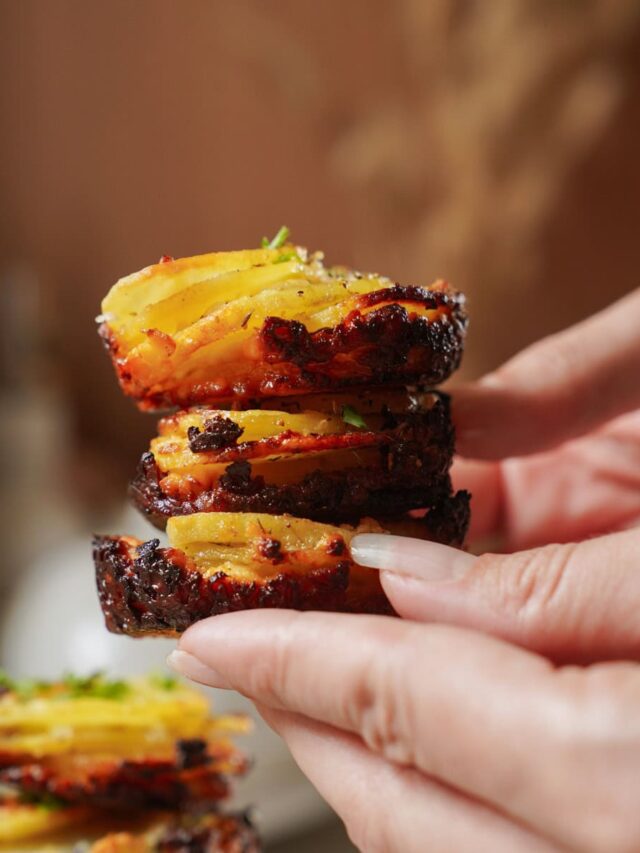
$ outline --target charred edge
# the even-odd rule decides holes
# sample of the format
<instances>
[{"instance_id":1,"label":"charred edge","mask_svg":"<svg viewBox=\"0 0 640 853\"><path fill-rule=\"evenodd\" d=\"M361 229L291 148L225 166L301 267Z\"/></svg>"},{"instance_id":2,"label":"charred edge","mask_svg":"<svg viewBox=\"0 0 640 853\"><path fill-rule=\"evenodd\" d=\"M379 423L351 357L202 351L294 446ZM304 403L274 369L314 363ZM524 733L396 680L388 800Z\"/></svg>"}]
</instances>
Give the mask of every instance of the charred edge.
<instances>
[{"instance_id":1,"label":"charred edge","mask_svg":"<svg viewBox=\"0 0 640 853\"><path fill-rule=\"evenodd\" d=\"M261 847L259 838L247 814L218 816L213 820L202 819L198 821L171 825L166 828L156 842L155 850L159 853L206 853L213 850L223 853L260 853Z\"/></svg>"},{"instance_id":2,"label":"charred edge","mask_svg":"<svg viewBox=\"0 0 640 853\"><path fill-rule=\"evenodd\" d=\"M429 410L388 416L389 433L380 449L379 466L346 469L329 472L320 470L308 473L297 483L277 485L266 483L262 477L252 477L251 465L247 460L231 463L217 484L190 500L180 500L165 495L160 484L161 475L151 453L144 454L130 488L130 495L135 505L159 527L164 527L168 517L204 511L239 511L287 514L328 523L356 523L364 516L401 516L411 509L428 507L450 493L449 469L454 449L454 433L446 403L439 401Z\"/></svg>"},{"instance_id":3,"label":"charred edge","mask_svg":"<svg viewBox=\"0 0 640 853\"><path fill-rule=\"evenodd\" d=\"M464 294L455 290L448 285L444 285L441 289L430 289L414 285L405 285L395 284L390 287L360 295L357 299L358 308L368 308L381 303L390 303L397 302L418 304L429 310L435 310L445 308L451 313L464 319L464 307L466 300Z\"/></svg>"},{"instance_id":4,"label":"charred edge","mask_svg":"<svg viewBox=\"0 0 640 853\"><path fill-rule=\"evenodd\" d=\"M148 759L144 761L124 761L90 770L78 778L61 774L41 763L26 764L10 767L0 771L0 781L37 800L53 796L66 803L118 810L127 810L145 808L179 808L188 804L213 804L229 795L229 786L224 777L202 765L184 770L173 762Z\"/></svg>"},{"instance_id":5,"label":"charred edge","mask_svg":"<svg viewBox=\"0 0 640 853\"><path fill-rule=\"evenodd\" d=\"M190 769L196 767L206 765L211 763L211 757L208 752L208 746L205 740L197 738L191 739L180 739L176 743L177 766L182 770Z\"/></svg>"},{"instance_id":6,"label":"charred edge","mask_svg":"<svg viewBox=\"0 0 640 853\"><path fill-rule=\"evenodd\" d=\"M258 544L258 551L259 555L270 562L275 565L283 562L284 558L282 551L282 544L279 540L269 537L263 537Z\"/></svg>"},{"instance_id":7,"label":"charred edge","mask_svg":"<svg viewBox=\"0 0 640 853\"><path fill-rule=\"evenodd\" d=\"M341 556L346 553L346 544L342 536L336 534L329 542L326 548L327 554L331 556Z\"/></svg>"},{"instance_id":8,"label":"charred edge","mask_svg":"<svg viewBox=\"0 0 640 853\"><path fill-rule=\"evenodd\" d=\"M136 507L157 527L164 529L167 519L174 515L185 514L180 510L184 503L168 496L162 491L159 482L160 474L154 456L151 452L145 452L139 462L135 476L129 486L129 497Z\"/></svg>"},{"instance_id":9,"label":"charred edge","mask_svg":"<svg viewBox=\"0 0 640 853\"><path fill-rule=\"evenodd\" d=\"M417 368L427 373L426 382L436 384L458 366L466 324L462 298L449 293L428 291L418 288L396 286L359 297L359 308L368 308L379 303L386 303L364 314L356 308L338 325L311 332L299 321L270 317L265 320L259 334L264 359L269 363L290 362L307 370L327 370L338 356L357 352L359 372L370 372L371 381L378 381L400 367L414 373ZM412 302L433 309L446 307L450 310L441 319L431 320L415 314L393 300ZM407 362L410 354L414 351L414 365Z\"/></svg>"},{"instance_id":10,"label":"charred edge","mask_svg":"<svg viewBox=\"0 0 640 853\"><path fill-rule=\"evenodd\" d=\"M431 507L424 518L424 523L427 529L429 537L432 541L459 547L463 545L468 531L470 520L470 506L471 494L466 491L458 491L454 495L444 498Z\"/></svg>"},{"instance_id":11,"label":"charred edge","mask_svg":"<svg viewBox=\"0 0 640 853\"><path fill-rule=\"evenodd\" d=\"M104 347L110 356L115 360L118 356L118 346L116 337L107 323L103 321L98 328L98 334L102 342Z\"/></svg>"},{"instance_id":12,"label":"charred edge","mask_svg":"<svg viewBox=\"0 0 640 853\"><path fill-rule=\"evenodd\" d=\"M234 446L244 431L236 422L229 418L221 415L217 415L204 421L202 432L196 425L188 428L188 440L191 451L195 453L211 451L217 451Z\"/></svg>"},{"instance_id":13,"label":"charred edge","mask_svg":"<svg viewBox=\"0 0 640 853\"><path fill-rule=\"evenodd\" d=\"M442 460L436 473L424 468L410 468L405 457L405 466L390 470L375 468L348 469L332 472L317 471L307 474L298 484L267 484L261 476L252 477L249 462L232 464L247 466L241 477L235 472L224 474L217 485L188 500L168 499L160 489L158 468L140 470L129 491L135 504L160 530L164 528L169 517L200 512L252 512L276 515L285 514L329 524L356 523L364 517L402 518L409 510L428 508L451 493L451 482L446 470L450 460Z\"/></svg>"},{"instance_id":14,"label":"charred edge","mask_svg":"<svg viewBox=\"0 0 640 853\"><path fill-rule=\"evenodd\" d=\"M389 443L389 438L385 433L368 431L339 433L322 435L316 434L303 435L287 429L277 435L222 448L218 451L214 448L201 446L200 441L196 452L215 451L207 461L220 463L238 461L242 459L256 459L279 453L296 454L312 451L364 448ZM187 433L201 439L196 427L190 427ZM190 448L194 451L194 444L190 441Z\"/></svg>"},{"instance_id":15,"label":"charred edge","mask_svg":"<svg viewBox=\"0 0 640 853\"><path fill-rule=\"evenodd\" d=\"M265 582L240 582L221 572L206 579L181 551L158 548L139 557L130 542L114 537L95 537L93 551L99 597L108 630L139 637L148 634L179 634L196 621L206 617L236 610L274 607L295 609L340 610L345 606L345 595L349 582L350 561L344 560L336 566L319 569L303 574L283 573Z\"/></svg>"}]
</instances>

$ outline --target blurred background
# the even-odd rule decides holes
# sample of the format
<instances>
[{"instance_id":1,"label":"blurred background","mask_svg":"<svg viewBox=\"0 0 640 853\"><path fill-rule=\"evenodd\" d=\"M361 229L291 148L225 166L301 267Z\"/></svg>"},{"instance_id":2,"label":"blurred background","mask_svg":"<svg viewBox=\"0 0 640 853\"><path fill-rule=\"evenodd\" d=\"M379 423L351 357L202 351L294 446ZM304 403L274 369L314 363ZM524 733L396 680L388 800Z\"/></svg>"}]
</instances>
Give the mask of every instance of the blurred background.
<instances>
[{"instance_id":1,"label":"blurred background","mask_svg":"<svg viewBox=\"0 0 640 853\"><path fill-rule=\"evenodd\" d=\"M0 664L18 674L54 675L62 669L136 671L161 666L171 643L112 638L104 631L93 587L88 538L91 530L147 535L144 523L124 504L125 483L155 424L122 397L94 329L101 299L114 280L161 257L254 246L286 222L296 242L325 251L329 260L380 272L411 284L446 277L468 294L472 319L463 375L479 376L531 341L592 313L637 286L640 259L640 3L636 0L236 0L55 0L0 0L0 172L0 498ZM351 850L338 824L297 771L277 739L261 728L251 746L258 764L244 797L258 803L271 851ZM222 707L241 707L240 698L215 697Z\"/></svg>"}]
</instances>

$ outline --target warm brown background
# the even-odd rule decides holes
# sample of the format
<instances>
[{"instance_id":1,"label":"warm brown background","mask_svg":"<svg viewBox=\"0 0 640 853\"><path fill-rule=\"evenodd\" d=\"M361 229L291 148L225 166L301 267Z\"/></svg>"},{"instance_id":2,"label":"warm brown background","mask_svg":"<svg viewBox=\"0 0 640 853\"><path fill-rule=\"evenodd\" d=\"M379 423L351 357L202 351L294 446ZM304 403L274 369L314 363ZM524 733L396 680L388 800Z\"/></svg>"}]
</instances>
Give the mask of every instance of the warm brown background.
<instances>
[{"instance_id":1,"label":"warm brown background","mask_svg":"<svg viewBox=\"0 0 640 853\"><path fill-rule=\"evenodd\" d=\"M321 0L0 0L1 192L0 273L2 277L4 380L12 387L44 381L57 391L69 417L74 493L84 495L91 507L118 490L153 425L121 397L93 329L100 298L115 279L165 254L179 255L254 244L286 222L299 242L326 249L328 257L418 283L444 276L469 293L472 321L465 371L475 375L493 366L527 342L599 308L637 284L640 261L640 4L635 0Z\"/></svg>"},{"instance_id":2,"label":"warm brown background","mask_svg":"<svg viewBox=\"0 0 640 853\"><path fill-rule=\"evenodd\" d=\"M417 283L445 276L468 293L472 320L464 371L471 376L487 371L528 342L591 313L638 285L640 275L640 0L0 0L0 540L0 663L18 673L55 676L62 668L114 667L114 672L162 666L162 643L122 645L104 633L92 583L88 542L90 530L138 533L136 515L118 518L127 479L153 428L153 418L141 415L122 397L94 330L100 299L114 280L160 257L251 246L286 222L298 242L326 250L328 258ZM250 746L264 780L255 797L267 813L275 766L288 778L286 762L263 732ZM350 850L338 828L319 839L291 842L287 850ZM286 801L281 809L289 829L299 807ZM304 784L293 775L290 783L299 794Z\"/></svg>"}]
</instances>

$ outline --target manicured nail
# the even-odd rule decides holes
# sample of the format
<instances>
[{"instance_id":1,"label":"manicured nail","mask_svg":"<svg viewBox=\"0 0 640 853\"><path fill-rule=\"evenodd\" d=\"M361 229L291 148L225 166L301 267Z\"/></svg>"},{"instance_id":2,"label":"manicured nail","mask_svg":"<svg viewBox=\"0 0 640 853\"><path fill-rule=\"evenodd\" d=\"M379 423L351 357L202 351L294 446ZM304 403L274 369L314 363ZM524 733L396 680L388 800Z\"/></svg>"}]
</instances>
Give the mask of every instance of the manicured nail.
<instances>
[{"instance_id":1,"label":"manicured nail","mask_svg":"<svg viewBox=\"0 0 640 853\"><path fill-rule=\"evenodd\" d=\"M166 662L169 668L181 675L201 684L220 689L233 689L227 680L221 674L202 663L199 659L189 653L182 650L175 650L169 654Z\"/></svg>"},{"instance_id":2,"label":"manicured nail","mask_svg":"<svg viewBox=\"0 0 640 853\"><path fill-rule=\"evenodd\" d=\"M476 558L458 549L429 541L386 534L359 534L350 542L350 551L355 561L362 566L414 577L427 581L439 581L454 580L464 576Z\"/></svg>"}]
</instances>

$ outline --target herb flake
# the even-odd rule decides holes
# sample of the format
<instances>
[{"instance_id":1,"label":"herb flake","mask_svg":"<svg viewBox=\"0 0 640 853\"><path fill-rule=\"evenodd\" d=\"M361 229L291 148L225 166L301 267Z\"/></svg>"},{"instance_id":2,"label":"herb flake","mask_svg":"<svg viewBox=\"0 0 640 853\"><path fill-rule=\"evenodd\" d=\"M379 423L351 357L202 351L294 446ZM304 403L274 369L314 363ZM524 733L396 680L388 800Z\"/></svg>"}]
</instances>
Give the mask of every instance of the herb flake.
<instances>
[{"instance_id":1,"label":"herb flake","mask_svg":"<svg viewBox=\"0 0 640 853\"><path fill-rule=\"evenodd\" d=\"M179 686L179 682L177 678L170 675L166 675L162 673L155 673L148 677L150 682L155 688L169 692L175 691Z\"/></svg>"},{"instance_id":2,"label":"herb flake","mask_svg":"<svg viewBox=\"0 0 640 853\"><path fill-rule=\"evenodd\" d=\"M262 248L271 249L280 249L286 242L290 235L290 231L289 227L282 225L275 236L270 241L268 237L263 237L261 243Z\"/></svg>"},{"instance_id":3,"label":"herb flake","mask_svg":"<svg viewBox=\"0 0 640 853\"><path fill-rule=\"evenodd\" d=\"M344 422L350 425L361 428L367 428L367 423L359 412L351 406L346 405L342 407L342 418Z\"/></svg>"},{"instance_id":4,"label":"herb flake","mask_svg":"<svg viewBox=\"0 0 640 853\"><path fill-rule=\"evenodd\" d=\"M49 812L58 811L67 807L68 805L66 802L47 792L37 794L28 792L20 792L18 796L18 800L21 804L34 806L44 811Z\"/></svg>"},{"instance_id":5,"label":"herb flake","mask_svg":"<svg viewBox=\"0 0 640 853\"><path fill-rule=\"evenodd\" d=\"M66 694L71 698L93 698L113 700L120 700L129 694L131 688L125 680L110 680L101 672L97 672L91 675L84 677L67 674L62 681Z\"/></svg>"}]
</instances>

